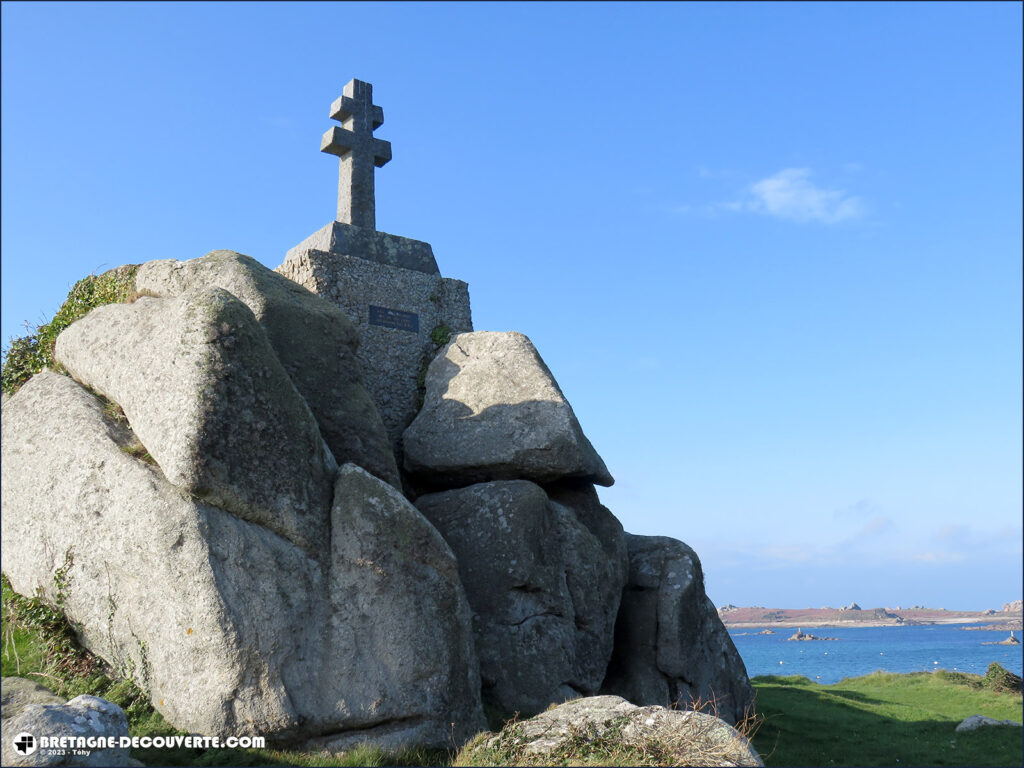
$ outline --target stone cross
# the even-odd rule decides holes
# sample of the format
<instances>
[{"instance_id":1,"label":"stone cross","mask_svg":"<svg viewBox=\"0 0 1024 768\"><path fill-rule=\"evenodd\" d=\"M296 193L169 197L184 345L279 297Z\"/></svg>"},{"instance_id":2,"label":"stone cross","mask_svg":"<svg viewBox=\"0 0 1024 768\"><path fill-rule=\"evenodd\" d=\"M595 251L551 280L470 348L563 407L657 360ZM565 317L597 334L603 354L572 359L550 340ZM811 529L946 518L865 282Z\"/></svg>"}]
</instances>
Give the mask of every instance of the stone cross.
<instances>
[{"instance_id":1,"label":"stone cross","mask_svg":"<svg viewBox=\"0 0 1024 768\"><path fill-rule=\"evenodd\" d=\"M354 78L344 87L343 95L332 103L330 117L341 122L343 127L333 127L322 136L321 151L339 156L340 160L337 221L375 230L374 168L385 165L392 157L390 142L374 138L373 131L383 123L383 110L372 103L372 85Z\"/></svg>"}]
</instances>

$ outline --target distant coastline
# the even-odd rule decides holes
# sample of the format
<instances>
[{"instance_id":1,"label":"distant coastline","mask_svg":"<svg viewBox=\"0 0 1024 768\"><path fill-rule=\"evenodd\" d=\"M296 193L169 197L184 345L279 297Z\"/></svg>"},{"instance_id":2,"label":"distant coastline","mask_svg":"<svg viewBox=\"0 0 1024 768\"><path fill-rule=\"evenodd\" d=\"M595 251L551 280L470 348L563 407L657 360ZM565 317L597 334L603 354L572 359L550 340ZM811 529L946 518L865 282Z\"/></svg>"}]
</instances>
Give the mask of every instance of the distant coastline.
<instances>
[{"instance_id":1,"label":"distant coastline","mask_svg":"<svg viewBox=\"0 0 1024 768\"><path fill-rule=\"evenodd\" d=\"M1022 601L1005 604L1002 611L948 611L943 608L934 609L921 606L864 609L855 603L839 608L826 607L801 609L725 606L718 609L719 616L727 628L861 626L865 627L972 624L983 623L993 625L987 628L1002 630L1022 630Z\"/></svg>"}]
</instances>

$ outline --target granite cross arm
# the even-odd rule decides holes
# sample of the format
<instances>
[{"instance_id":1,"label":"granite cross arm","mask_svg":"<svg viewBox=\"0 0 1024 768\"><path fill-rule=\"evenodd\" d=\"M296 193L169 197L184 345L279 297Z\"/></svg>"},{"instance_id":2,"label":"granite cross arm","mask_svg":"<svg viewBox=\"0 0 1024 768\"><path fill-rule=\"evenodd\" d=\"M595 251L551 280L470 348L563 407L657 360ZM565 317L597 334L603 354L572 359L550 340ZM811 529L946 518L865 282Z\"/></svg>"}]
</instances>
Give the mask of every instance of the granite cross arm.
<instances>
[{"instance_id":1,"label":"granite cross arm","mask_svg":"<svg viewBox=\"0 0 1024 768\"><path fill-rule=\"evenodd\" d=\"M321 152L337 155L340 159L337 221L375 230L375 205L374 168L385 165L392 157L390 142L375 138L372 132L383 123L383 109L372 103L372 85L354 78L344 87L343 94L332 104L330 118L341 121L342 127L333 127L324 134L321 143Z\"/></svg>"}]
</instances>

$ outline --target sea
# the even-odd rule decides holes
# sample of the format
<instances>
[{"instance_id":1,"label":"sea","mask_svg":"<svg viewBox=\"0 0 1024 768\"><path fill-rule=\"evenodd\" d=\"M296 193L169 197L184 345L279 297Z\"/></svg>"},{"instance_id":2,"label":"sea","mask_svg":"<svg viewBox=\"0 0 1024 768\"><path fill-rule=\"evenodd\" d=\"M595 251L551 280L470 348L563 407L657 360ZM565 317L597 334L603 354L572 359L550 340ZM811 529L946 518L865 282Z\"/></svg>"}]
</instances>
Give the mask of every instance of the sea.
<instances>
[{"instance_id":1,"label":"sea","mask_svg":"<svg viewBox=\"0 0 1024 768\"><path fill-rule=\"evenodd\" d=\"M833 637L838 639L792 642L786 640L798 629L787 627L732 628L729 632L751 678L760 675L800 675L822 684L833 684L845 678L865 675L877 671L904 673L941 669L984 675L990 662L997 662L1013 673L1021 676L1024 663L1024 648L1020 645L983 645L1006 639L1010 633L1006 630L963 630L964 624L866 627L805 627L803 631L819 637ZM774 635L755 634L766 628L773 629ZM1014 632L1021 639L1021 632Z\"/></svg>"}]
</instances>

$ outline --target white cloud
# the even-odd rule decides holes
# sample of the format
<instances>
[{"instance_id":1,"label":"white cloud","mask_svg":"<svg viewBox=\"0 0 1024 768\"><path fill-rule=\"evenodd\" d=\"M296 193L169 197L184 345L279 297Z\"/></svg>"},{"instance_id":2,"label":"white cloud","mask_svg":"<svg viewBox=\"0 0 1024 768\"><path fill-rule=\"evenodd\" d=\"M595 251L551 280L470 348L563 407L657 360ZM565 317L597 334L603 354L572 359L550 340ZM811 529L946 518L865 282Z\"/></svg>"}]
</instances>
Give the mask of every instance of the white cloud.
<instances>
[{"instance_id":1,"label":"white cloud","mask_svg":"<svg viewBox=\"0 0 1024 768\"><path fill-rule=\"evenodd\" d=\"M753 198L746 206L751 210L780 218L802 222L815 221L832 224L861 216L864 208L858 198L850 196L843 190L831 190L818 187L810 181L811 171L805 168L788 168L751 185L749 191Z\"/></svg>"},{"instance_id":2,"label":"white cloud","mask_svg":"<svg viewBox=\"0 0 1024 768\"><path fill-rule=\"evenodd\" d=\"M723 214L742 212L752 212L792 221L833 224L863 216L866 210L860 199L840 189L827 189L816 185L811 181L812 171L806 168L786 168L773 175L751 184L732 200L699 204L684 204L673 206L672 210L676 213L712 217ZM723 178L734 174L720 173L701 167L697 172L701 179Z\"/></svg>"}]
</instances>

